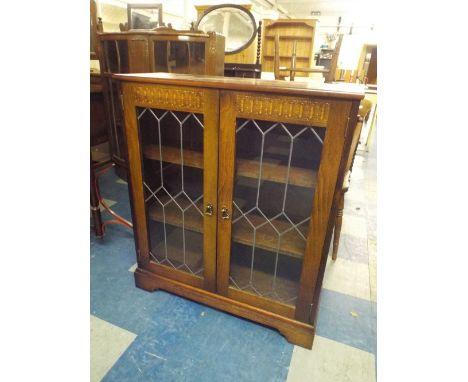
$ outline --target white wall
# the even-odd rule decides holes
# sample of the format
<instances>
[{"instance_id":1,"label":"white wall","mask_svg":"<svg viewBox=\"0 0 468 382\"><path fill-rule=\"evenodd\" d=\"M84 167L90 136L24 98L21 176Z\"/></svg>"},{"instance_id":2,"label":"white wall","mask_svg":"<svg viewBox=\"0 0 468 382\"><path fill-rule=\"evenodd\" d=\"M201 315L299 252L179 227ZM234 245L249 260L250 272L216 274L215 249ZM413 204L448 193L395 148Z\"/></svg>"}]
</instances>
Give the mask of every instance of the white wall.
<instances>
[{"instance_id":1,"label":"white wall","mask_svg":"<svg viewBox=\"0 0 468 382\"><path fill-rule=\"evenodd\" d=\"M195 5L215 5L224 2L217 0L97 0L98 13L103 19L104 31L119 31L119 23L127 22L126 3L163 3L163 19L166 24L171 23L175 29L189 29L192 21L196 22L197 16ZM359 9L355 7L348 12L343 12L341 23L340 33L346 33L343 39L338 67L346 69L356 69L363 44L377 44L377 33L375 25L371 31L375 17L371 8ZM303 18L314 18L319 20L315 36L314 49L315 53L319 52L322 45L330 45L334 47L334 43L327 42L327 34L335 34L339 13L326 13L320 16L314 16L304 15ZM274 11L260 5L259 1L239 0L229 0L225 3L240 4L252 4L252 12L257 22L264 18L272 18ZM352 35L348 35L351 25L353 25Z\"/></svg>"},{"instance_id":2,"label":"white wall","mask_svg":"<svg viewBox=\"0 0 468 382\"><path fill-rule=\"evenodd\" d=\"M174 29L188 29L190 26L190 21L195 21L196 17L196 12L193 6L193 1L185 0L111 0L97 0L98 16L103 17L103 26L105 32L115 31L119 31L119 23L123 23L127 22L127 3L159 3L163 5L163 20L165 24L171 23Z\"/></svg>"}]
</instances>

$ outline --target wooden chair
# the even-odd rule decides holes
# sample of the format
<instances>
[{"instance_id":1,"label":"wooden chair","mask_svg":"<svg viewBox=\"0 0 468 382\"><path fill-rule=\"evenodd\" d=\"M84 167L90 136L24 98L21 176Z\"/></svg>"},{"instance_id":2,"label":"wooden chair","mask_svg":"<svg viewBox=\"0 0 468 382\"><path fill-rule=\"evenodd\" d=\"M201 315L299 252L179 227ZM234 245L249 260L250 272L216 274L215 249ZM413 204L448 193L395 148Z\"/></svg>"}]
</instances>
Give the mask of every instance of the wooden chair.
<instances>
[{"instance_id":1,"label":"wooden chair","mask_svg":"<svg viewBox=\"0 0 468 382\"><path fill-rule=\"evenodd\" d=\"M323 67L300 68L296 66L296 55L297 41L293 41L293 50L291 58L291 63L290 67L280 67L280 60L279 43L280 39L279 35L275 35L274 64L274 74L276 80L284 80L286 76L281 72L289 72L290 81L294 81L296 73L323 73L326 83L333 82L338 63L338 59L341 47L343 36L341 33L336 43L329 69L321 68Z\"/></svg>"},{"instance_id":2,"label":"wooden chair","mask_svg":"<svg viewBox=\"0 0 468 382\"><path fill-rule=\"evenodd\" d=\"M91 156L90 161L90 207L94 225L93 227L95 234L97 238L102 238L104 233L98 194L96 190L96 183L95 166Z\"/></svg>"},{"instance_id":3,"label":"wooden chair","mask_svg":"<svg viewBox=\"0 0 468 382\"><path fill-rule=\"evenodd\" d=\"M332 260L336 260L338 251L343 216L344 202L344 194L348 191L353 162L361 133L363 124L373 105L372 102L367 99L363 99L360 104L358 115L358 120L351 144L350 151L345 170L345 175L337 207L337 212L335 217L334 228Z\"/></svg>"}]
</instances>

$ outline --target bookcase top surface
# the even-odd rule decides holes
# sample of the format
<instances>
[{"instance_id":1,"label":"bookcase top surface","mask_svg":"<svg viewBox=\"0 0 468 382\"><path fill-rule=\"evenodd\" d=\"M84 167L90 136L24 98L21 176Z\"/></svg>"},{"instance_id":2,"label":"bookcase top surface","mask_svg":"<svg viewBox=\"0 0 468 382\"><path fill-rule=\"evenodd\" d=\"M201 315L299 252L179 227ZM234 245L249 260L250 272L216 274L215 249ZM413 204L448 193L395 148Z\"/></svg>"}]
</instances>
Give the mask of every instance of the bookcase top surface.
<instances>
[{"instance_id":1,"label":"bookcase top surface","mask_svg":"<svg viewBox=\"0 0 468 382\"><path fill-rule=\"evenodd\" d=\"M209 88L224 90L249 91L260 92L327 97L344 99L359 100L364 98L365 92L365 85L346 83L322 83L302 81L287 81L228 77L204 75L195 75L167 73L157 72L157 73L113 74L113 78L120 81L149 84L159 84Z\"/></svg>"},{"instance_id":2,"label":"bookcase top surface","mask_svg":"<svg viewBox=\"0 0 468 382\"><path fill-rule=\"evenodd\" d=\"M221 35L218 33L211 32L207 33L185 30L178 30L170 29L158 30L154 30L132 29L134 30L125 31L101 32L97 35L102 39L119 37L129 37L137 35L158 36L179 36L202 37L207 38L211 36L211 35L220 37Z\"/></svg>"}]
</instances>

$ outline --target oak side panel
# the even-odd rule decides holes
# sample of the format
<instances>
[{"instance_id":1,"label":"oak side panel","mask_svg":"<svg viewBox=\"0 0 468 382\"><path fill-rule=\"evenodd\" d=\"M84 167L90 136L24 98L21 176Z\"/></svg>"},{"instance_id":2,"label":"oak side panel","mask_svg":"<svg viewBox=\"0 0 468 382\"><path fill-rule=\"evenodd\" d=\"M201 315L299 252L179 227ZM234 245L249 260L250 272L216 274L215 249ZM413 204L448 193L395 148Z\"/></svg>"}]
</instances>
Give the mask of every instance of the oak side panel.
<instances>
[{"instance_id":1,"label":"oak side panel","mask_svg":"<svg viewBox=\"0 0 468 382\"><path fill-rule=\"evenodd\" d=\"M337 184L348 124L351 102L341 101L336 101L332 103L329 117L327 131L323 145L321 161L317 179L318 181L314 196L311 224L309 225L308 240L307 240L296 309L296 319L305 322L309 322L311 313L311 305L315 291L323 250L325 246L327 230L332 208L333 200Z\"/></svg>"},{"instance_id":2,"label":"oak side panel","mask_svg":"<svg viewBox=\"0 0 468 382\"><path fill-rule=\"evenodd\" d=\"M316 322L320 297L320 293L322 286L324 275L334 227L335 217L337 212L342 194L342 187L347 171L348 161L354 154L351 149L352 141L358 132L357 123L359 106L361 102L353 101L351 109L348 127L346 137L345 148L340 166L339 175L336 187L332 209L327 229L326 237L318 274L311 313L311 323L315 326Z\"/></svg>"},{"instance_id":3,"label":"oak side panel","mask_svg":"<svg viewBox=\"0 0 468 382\"><path fill-rule=\"evenodd\" d=\"M128 39L129 73L144 73L150 71L149 58L149 51L148 40L139 38Z\"/></svg>"}]
</instances>

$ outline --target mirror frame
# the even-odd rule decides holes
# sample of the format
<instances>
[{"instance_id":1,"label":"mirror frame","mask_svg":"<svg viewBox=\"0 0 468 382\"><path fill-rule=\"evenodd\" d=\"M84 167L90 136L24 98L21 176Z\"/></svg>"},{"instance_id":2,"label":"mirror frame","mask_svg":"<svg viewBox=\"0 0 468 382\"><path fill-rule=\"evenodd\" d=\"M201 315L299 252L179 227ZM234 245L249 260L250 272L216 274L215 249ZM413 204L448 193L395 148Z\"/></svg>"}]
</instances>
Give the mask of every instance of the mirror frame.
<instances>
[{"instance_id":1,"label":"mirror frame","mask_svg":"<svg viewBox=\"0 0 468 382\"><path fill-rule=\"evenodd\" d=\"M220 4L207 8L199 18L194 28L198 29L200 23L203 18L209 13L215 10L222 8L235 8L240 10L244 12L248 15L251 20L254 27L254 31L249 40L244 44L238 48L232 51L227 52L225 51L225 55L231 55L236 54L249 47L255 38L258 32L258 27L255 19L253 15L249 10L242 6L237 4ZM227 35L226 38L227 40Z\"/></svg>"},{"instance_id":2,"label":"mirror frame","mask_svg":"<svg viewBox=\"0 0 468 382\"><path fill-rule=\"evenodd\" d=\"M144 10L145 9L150 9L158 10L158 23L157 27L159 27L163 25L163 7L161 3L129 3L128 2L127 7L128 30L134 30L131 16L132 14L132 10L136 11L140 9ZM143 29L146 30L150 30L153 28L148 28L150 29Z\"/></svg>"}]
</instances>

